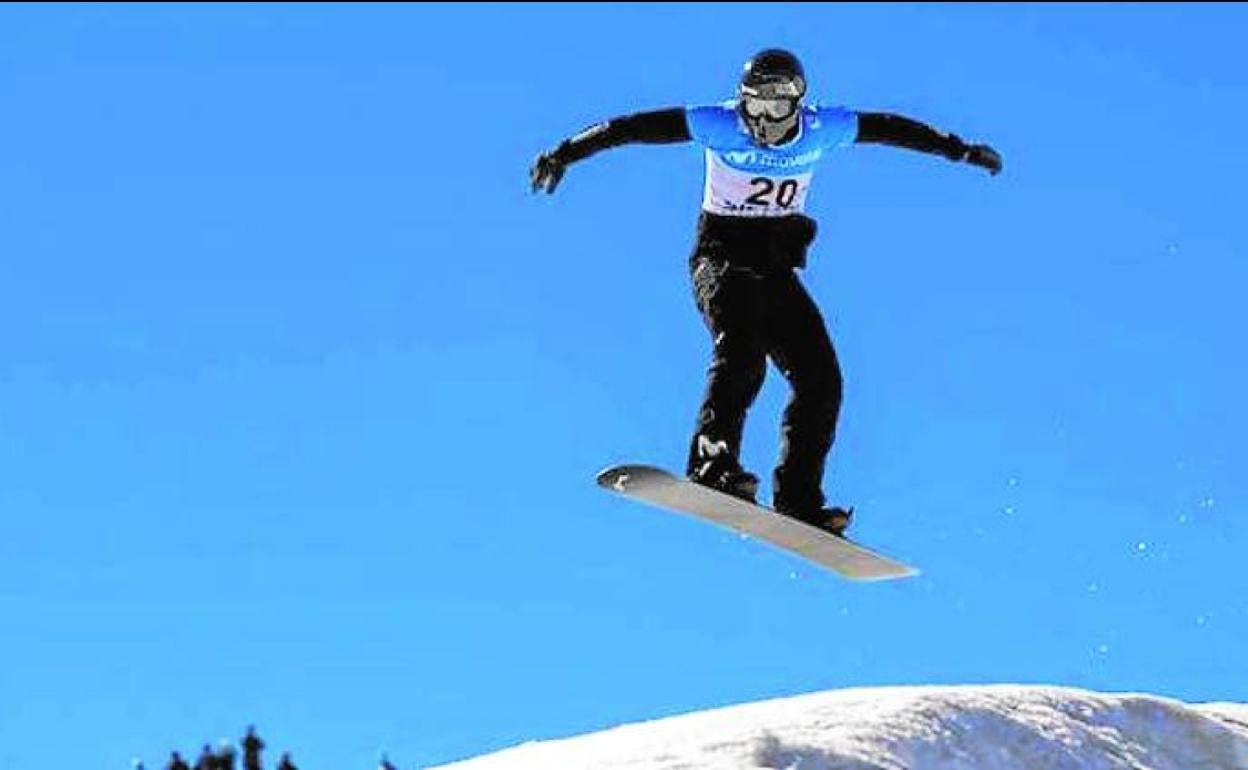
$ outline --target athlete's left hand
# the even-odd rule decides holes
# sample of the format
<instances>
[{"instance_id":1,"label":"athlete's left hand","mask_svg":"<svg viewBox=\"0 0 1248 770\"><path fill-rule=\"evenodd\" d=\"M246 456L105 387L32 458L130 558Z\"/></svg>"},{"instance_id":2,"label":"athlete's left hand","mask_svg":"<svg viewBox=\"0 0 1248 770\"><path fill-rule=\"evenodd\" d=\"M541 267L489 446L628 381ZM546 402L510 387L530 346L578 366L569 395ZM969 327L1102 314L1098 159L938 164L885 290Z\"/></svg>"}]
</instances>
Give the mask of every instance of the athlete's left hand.
<instances>
[{"instance_id":1,"label":"athlete's left hand","mask_svg":"<svg viewBox=\"0 0 1248 770\"><path fill-rule=\"evenodd\" d=\"M559 159L557 152L548 152L538 156L531 170L530 176L533 193L543 190L549 194L554 192L561 180L566 169L566 164Z\"/></svg>"},{"instance_id":2,"label":"athlete's left hand","mask_svg":"<svg viewBox=\"0 0 1248 770\"><path fill-rule=\"evenodd\" d=\"M988 145L978 144L969 146L965 162L987 169L993 177L1002 171L1002 161L1000 155Z\"/></svg>"}]
</instances>

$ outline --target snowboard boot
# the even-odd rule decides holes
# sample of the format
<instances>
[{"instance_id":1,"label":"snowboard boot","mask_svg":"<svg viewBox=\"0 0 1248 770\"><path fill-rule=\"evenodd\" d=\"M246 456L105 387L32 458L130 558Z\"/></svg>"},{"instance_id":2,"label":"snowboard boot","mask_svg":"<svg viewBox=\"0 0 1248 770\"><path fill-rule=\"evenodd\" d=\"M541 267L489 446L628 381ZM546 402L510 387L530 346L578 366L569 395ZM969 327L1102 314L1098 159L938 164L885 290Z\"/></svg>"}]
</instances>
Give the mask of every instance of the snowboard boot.
<instances>
[{"instance_id":1,"label":"snowboard boot","mask_svg":"<svg viewBox=\"0 0 1248 770\"><path fill-rule=\"evenodd\" d=\"M838 506L826 507L827 506L800 508L789 507L781 503L776 506L776 512L794 518L830 533L838 537L844 537L844 533L851 522L853 514L853 508L842 508Z\"/></svg>"},{"instance_id":2,"label":"snowboard boot","mask_svg":"<svg viewBox=\"0 0 1248 770\"><path fill-rule=\"evenodd\" d=\"M725 442L713 442L699 435L697 456L688 475L691 481L720 491L753 504L757 504L756 498L759 481L758 477L742 468L737 459L728 449Z\"/></svg>"}]
</instances>

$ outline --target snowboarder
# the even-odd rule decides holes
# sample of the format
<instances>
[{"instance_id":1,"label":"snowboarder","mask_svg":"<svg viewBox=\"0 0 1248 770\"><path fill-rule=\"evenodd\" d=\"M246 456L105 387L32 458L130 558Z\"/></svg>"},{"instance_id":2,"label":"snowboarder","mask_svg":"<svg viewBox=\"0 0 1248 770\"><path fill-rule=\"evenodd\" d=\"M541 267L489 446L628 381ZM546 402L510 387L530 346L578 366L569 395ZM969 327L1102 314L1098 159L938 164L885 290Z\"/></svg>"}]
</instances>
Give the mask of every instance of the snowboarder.
<instances>
[{"instance_id":1,"label":"snowboarder","mask_svg":"<svg viewBox=\"0 0 1248 770\"><path fill-rule=\"evenodd\" d=\"M603 150L631 143L662 144L694 141L706 148L705 183L695 245L689 260L695 302L713 341L712 359L686 462L687 477L755 503L759 478L742 467L739 456L746 414L761 390L769 356L788 381L792 392L782 418L780 456L773 472L773 509L840 535L848 525L853 509L827 505L822 482L841 407L843 375L821 313L798 277L818 226L803 212L813 172L830 151L856 142L892 145L982 167L995 176L1003 168L999 154L986 144L967 144L961 138L902 115L804 103L808 86L801 60L788 50L766 49L747 60L734 99L717 104L662 109L621 116L591 126L538 156L529 173L533 192L554 193L569 166Z\"/></svg>"}]
</instances>

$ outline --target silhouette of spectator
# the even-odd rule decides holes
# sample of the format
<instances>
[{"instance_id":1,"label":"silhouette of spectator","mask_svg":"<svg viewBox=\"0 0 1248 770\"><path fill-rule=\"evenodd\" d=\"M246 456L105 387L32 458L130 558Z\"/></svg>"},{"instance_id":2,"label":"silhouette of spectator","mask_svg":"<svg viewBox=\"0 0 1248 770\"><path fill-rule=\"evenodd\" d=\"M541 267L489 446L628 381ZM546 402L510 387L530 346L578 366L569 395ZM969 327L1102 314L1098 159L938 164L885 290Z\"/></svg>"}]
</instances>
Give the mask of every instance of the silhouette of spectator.
<instances>
[{"instance_id":1,"label":"silhouette of spectator","mask_svg":"<svg viewBox=\"0 0 1248 770\"><path fill-rule=\"evenodd\" d=\"M296 766L294 765L289 753L282 753L277 770L298 770Z\"/></svg>"},{"instance_id":2,"label":"silhouette of spectator","mask_svg":"<svg viewBox=\"0 0 1248 770\"><path fill-rule=\"evenodd\" d=\"M173 751L167 766L166 770L192 770L189 766L177 751Z\"/></svg>"},{"instance_id":3,"label":"silhouette of spectator","mask_svg":"<svg viewBox=\"0 0 1248 770\"><path fill-rule=\"evenodd\" d=\"M228 740L222 739L219 744L218 750L216 754L216 766L217 770L235 770L235 750Z\"/></svg>"},{"instance_id":4,"label":"silhouette of spectator","mask_svg":"<svg viewBox=\"0 0 1248 770\"><path fill-rule=\"evenodd\" d=\"M395 766L390 762L387 755L383 753L381 757L381 763L378 770L396 770Z\"/></svg>"},{"instance_id":5,"label":"silhouette of spectator","mask_svg":"<svg viewBox=\"0 0 1248 770\"><path fill-rule=\"evenodd\" d=\"M248 726L246 734L242 740L242 744L244 752L244 770L262 770L261 761L261 752L265 746L264 742L256 735L254 726Z\"/></svg>"},{"instance_id":6,"label":"silhouette of spectator","mask_svg":"<svg viewBox=\"0 0 1248 770\"><path fill-rule=\"evenodd\" d=\"M213 754L209 745L205 744L200 754L194 767L194 770L218 770L217 757Z\"/></svg>"},{"instance_id":7,"label":"silhouette of spectator","mask_svg":"<svg viewBox=\"0 0 1248 770\"><path fill-rule=\"evenodd\" d=\"M144 770L144 765L142 761L138 758L134 758L131 763L133 770Z\"/></svg>"}]
</instances>

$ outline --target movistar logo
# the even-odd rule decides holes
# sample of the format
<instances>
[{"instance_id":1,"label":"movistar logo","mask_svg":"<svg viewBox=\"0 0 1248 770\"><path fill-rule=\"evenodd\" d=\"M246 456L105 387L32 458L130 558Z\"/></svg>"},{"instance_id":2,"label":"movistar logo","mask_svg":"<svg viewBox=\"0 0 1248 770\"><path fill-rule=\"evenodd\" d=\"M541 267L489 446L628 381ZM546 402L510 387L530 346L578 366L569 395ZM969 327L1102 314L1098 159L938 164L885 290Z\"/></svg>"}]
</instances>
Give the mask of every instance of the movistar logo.
<instances>
[{"instance_id":1,"label":"movistar logo","mask_svg":"<svg viewBox=\"0 0 1248 770\"><path fill-rule=\"evenodd\" d=\"M804 153L790 156L755 149L723 151L722 155L726 161L738 165L756 167L779 168L787 168L810 165L819 160L822 155L822 148L817 147Z\"/></svg>"}]
</instances>

